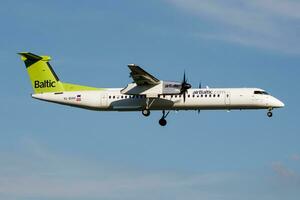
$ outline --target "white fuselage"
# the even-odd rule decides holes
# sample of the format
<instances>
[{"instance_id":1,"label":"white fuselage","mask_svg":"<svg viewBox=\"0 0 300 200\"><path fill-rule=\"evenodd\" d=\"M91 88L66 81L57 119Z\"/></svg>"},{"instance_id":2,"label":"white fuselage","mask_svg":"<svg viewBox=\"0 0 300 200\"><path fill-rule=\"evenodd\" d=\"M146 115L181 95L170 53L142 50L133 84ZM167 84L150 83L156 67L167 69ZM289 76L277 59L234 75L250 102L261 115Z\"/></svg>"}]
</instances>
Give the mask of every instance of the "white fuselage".
<instances>
[{"instance_id":1,"label":"white fuselage","mask_svg":"<svg viewBox=\"0 0 300 200\"><path fill-rule=\"evenodd\" d=\"M148 97L145 95L130 95L122 94L122 88L117 88L113 89L109 89L90 91L63 92L55 93L51 93L33 94L32 97L38 99L66 105L78 107L92 110L109 111L139 111L145 109L146 107L150 110L213 110L224 109L228 110L235 109L271 109L285 106L281 101L270 95L262 92L265 92L263 90L255 88L212 88L190 89L187 91L185 103L183 99L183 95L176 94L170 95L159 95L156 97Z\"/></svg>"}]
</instances>

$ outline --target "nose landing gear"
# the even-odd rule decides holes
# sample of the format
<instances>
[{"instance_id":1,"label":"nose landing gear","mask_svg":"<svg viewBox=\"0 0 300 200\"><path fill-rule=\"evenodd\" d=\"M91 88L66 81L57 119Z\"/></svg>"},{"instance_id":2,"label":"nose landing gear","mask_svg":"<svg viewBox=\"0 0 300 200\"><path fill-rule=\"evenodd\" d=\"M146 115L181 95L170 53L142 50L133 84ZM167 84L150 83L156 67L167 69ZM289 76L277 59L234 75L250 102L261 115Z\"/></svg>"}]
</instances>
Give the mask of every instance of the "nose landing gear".
<instances>
[{"instance_id":1,"label":"nose landing gear","mask_svg":"<svg viewBox=\"0 0 300 200\"><path fill-rule=\"evenodd\" d=\"M159 121L159 124L162 126L166 126L167 122L165 118L167 117L170 111L169 110L166 114L164 109L162 112L163 116L162 117Z\"/></svg>"},{"instance_id":2,"label":"nose landing gear","mask_svg":"<svg viewBox=\"0 0 300 200\"><path fill-rule=\"evenodd\" d=\"M273 116L272 109L271 107L267 113L267 116L270 118Z\"/></svg>"},{"instance_id":3,"label":"nose landing gear","mask_svg":"<svg viewBox=\"0 0 300 200\"><path fill-rule=\"evenodd\" d=\"M267 111L267 116L270 117L274 116L273 115L273 114L270 110L268 113Z\"/></svg>"}]
</instances>

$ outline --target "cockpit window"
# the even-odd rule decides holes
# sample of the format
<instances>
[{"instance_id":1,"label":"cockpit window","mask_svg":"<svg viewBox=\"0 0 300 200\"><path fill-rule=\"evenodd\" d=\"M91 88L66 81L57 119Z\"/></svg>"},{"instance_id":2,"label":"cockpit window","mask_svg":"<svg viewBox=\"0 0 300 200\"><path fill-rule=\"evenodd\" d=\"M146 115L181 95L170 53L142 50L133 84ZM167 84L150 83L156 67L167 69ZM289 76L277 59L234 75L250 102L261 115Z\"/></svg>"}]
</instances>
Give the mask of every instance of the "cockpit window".
<instances>
[{"instance_id":1,"label":"cockpit window","mask_svg":"<svg viewBox=\"0 0 300 200\"><path fill-rule=\"evenodd\" d=\"M268 93L264 91L254 91L254 94L257 94L268 95Z\"/></svg>"}]
</instances>

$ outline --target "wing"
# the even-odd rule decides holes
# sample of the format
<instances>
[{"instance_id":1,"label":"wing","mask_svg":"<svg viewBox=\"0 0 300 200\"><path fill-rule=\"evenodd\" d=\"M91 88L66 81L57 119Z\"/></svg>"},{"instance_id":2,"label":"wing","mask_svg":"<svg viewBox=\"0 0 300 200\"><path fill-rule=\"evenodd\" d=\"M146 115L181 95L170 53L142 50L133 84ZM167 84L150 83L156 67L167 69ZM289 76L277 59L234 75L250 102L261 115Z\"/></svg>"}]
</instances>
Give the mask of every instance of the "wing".
<instances>
[{"instance_id":1,"label":"wing","mask_svg":"<svg viewBox=\"0 0 300 200\"><path fill-rule=\"evenodd\" d=\"M134 64L129 64L128 66L131 71L130 73L130 77L132 77L134 81L138 86L149 85L156 85L160 83L160 81L156 78L144 70L140 67Z\"/></svg>"}]
</instances>

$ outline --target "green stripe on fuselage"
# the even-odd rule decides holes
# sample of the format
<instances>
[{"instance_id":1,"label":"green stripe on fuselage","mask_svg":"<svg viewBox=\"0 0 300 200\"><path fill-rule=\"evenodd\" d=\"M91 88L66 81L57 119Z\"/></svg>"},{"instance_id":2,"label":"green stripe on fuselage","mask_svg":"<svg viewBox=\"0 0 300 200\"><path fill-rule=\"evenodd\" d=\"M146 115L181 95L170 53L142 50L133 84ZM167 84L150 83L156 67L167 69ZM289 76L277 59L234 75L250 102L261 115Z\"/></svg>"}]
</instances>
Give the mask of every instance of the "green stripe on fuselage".
<instances>
[{"instance_id":1,"label":"green stripe on fuselage","mask_svg":"<svg viewBox=\"0 0 300 200\"><path fill-rule=\"evenodd\" d=\"M67 83L62 83L64 90L65 91L86 91L101 90L105 90L102 88L98 88L86 86L79 85Z\"/></svg>"}]
</instances>

